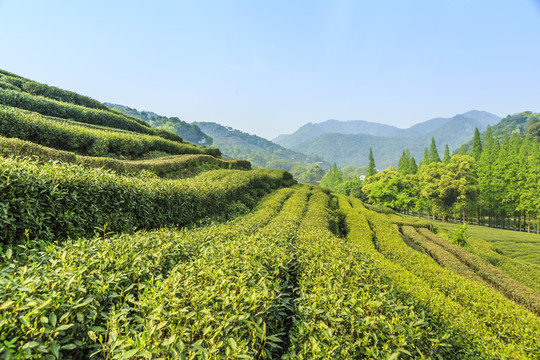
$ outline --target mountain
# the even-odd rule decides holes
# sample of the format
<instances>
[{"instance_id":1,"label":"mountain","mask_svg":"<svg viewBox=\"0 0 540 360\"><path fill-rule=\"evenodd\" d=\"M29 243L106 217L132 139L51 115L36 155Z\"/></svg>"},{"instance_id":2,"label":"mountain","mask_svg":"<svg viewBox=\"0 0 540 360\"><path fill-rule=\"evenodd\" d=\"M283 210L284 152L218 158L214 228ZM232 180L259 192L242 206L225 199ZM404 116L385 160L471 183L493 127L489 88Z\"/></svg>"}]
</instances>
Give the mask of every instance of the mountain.
<instances>
[{"instance_id":1,"label":"mountain","mask_svg":"<svg viewBox=\"0 0 540 360\"><path fill-rule=\"evenodd\" d=\"M331 119L320 123L309 123L300 127L297 131L290 135L280 135L272 140L276 143L285 147L291 148L300 143L324 134L329 133L356 134L364 134L381 136L400 129L396 128L398 127L360 120L342 121Z\"/></svg>"},{"instance_id":2,"label":"mountain","mask_svg":"<svg viewBox=\"0 0 540 360\"><path fill-rule=\"evenodd\" d=\"M510 135L521 137L529 136L535 138L540 138L540 113L533 113L530 111L525 111L520 113L509 115L502 119L496 124L491 127L492 134L501 140L505 132L509 137ZM472 140L471 140L463 144L467 152L472 148ZM485 137L485 131L480 134L483 144Z\"/></svg>"},{"instance_id":3,"label":"mountain","mask_svg":"<svg viewBox=\"0 0 540 360\"><path fill-rule=\"evenodd\" d=\"M324 162L324 160L318 156L313 155L309 156L283 147L273 142L258 136L249 134L235 129L211 122L194 122L202 131L211 136L214 140L214 145L220 148L224 156L240 159L248 160L252 163L254 167L291 169L297 165L307 165L316 162Z\"/></svg>"},{"instance_id":4,"label":"mountain","mask_svg":"<svg viewBox=\"0 0 540 360\"><path fill-rule=\"evenodd\" d=\"M361 134L379 136L406 137L429 134L453 122L455 118L445 118L439 117L422 122L405 129L401 129L394 126L360 120L345 121L331 120L316 124L309 123L301 127L295 132L289 135L281 135L275 138L273 141L287 148L293 148L301 143L322 135L330 133L337 133L350 135L357 134ZM476 126L481 132L489 125L497 123L500 119L498 116L484 111L473 110L460 115L476 122Z\"/></svg>"},{"instance_id":5,"label":"mountain","mask_svg":"<svg viewBox=\"0 0 540 360\"><path fill-rule=\"evenodd\" d=\"M424 123L423 127L417 127L418 132L425 132L421 135L405 136L377 136L361 134L349 134L327 133L293 146L293 150L307 154L320 156L329 162L335 162L340 166L364 166L368 164L369 147L371 147L375 156L376 166L381 169L392 166L396 166L403 150L408 148L418 163L422 159L424 147L429 147L432 136L435 140L441 156L447 143L451 150L472 139L476 127L481 128L482 124L475 120L463 115L457 115L453 118L438 120L443 126L433 126L437 119ZM425 133L428 128L435 128Z\"/></svg>"},{"instance_id":6,"label":"mountain","mask_svg":"<svg viewBox=\"0 0 540 360\"><path fill-rule=\"evenodd\" d=\"M168 117L156 114L156 113L148 111L140 111L123 105L108 103L104 103L108 108L112 110L128 116L140 119L148 123L153 127L170 131L182 136L186 140L198 145L212 145L213 139L201 131L199 127L181 120L177 117Z\"/></svg>"}]
</instances>

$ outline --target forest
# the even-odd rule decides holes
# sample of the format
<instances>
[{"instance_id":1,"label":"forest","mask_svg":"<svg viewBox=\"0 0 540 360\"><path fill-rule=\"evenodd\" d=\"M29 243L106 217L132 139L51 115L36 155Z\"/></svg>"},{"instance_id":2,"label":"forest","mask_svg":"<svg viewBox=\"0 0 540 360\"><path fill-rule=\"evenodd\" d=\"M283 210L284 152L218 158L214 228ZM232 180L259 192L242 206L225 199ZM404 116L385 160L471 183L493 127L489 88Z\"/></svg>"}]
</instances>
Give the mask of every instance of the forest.
<instances>
[{"instance_id":1,"label":"forest","mask_svg":"<svg viewBox=\"0 0 540 360\"><path fill-rule=\"evenodd\" d=\"M434 138L429 148L425 148L423 157L418 164L408 150L403 151L398 166L371 173L364 182L354 181L357 189L353 196L366 199L371 203L384 206L407 213L412 212L440 218L444 221L450 219L505 228L512 228L538 232L540 225L540 147L539 142L540 114L524 112L503 119L493 130L490 126L482 135L476 128L474 137L470 144L464 144L451 155L447 145L441 160ZM353 195L346 189L353 180L349 179L343 180L340 170L335 167L321 180L321 184L347 195ZM373 154L370 152L370 165L373 169L375 165ZM506 130L513 130L510 134Z\"/></svg>"}]
</instances>

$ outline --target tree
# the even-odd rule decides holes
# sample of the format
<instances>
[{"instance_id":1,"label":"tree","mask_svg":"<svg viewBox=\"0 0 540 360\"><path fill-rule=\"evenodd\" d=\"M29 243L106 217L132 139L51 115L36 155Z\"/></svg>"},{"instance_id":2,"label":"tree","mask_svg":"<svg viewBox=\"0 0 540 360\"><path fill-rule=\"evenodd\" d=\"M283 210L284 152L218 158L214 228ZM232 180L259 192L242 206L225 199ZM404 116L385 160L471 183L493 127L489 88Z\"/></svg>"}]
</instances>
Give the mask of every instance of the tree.
<instances>
[{"instance_id":1,"label":"tree","mask_svg":"<svg viewBox=\"0 0 540 360\"><path fill-rule=\"evenodd\" d=\"M437 162L441 162L441 160L439 156L435 141L435 140L432 136L429 152L429 163Z\"/></svg>"},{"instance_id":2,"label":"tree","mask_svg":"<svg viewBox=\"0 0 540 360\"><path fill-rule=\"evenodd\" d=\"M332 190L334 190L343 180L342 174L341 172L337 167L336 163L334 161L333 165L329 171L322 178L320 182L320 186L328 188Z\"/></svg>"},{"instance_id":3,"label":"tree","mask_svg":"<svg viewBox=\"0 0 540 360\"><path fill-rule=\"evenodd\" d=\"M370 147L369 159L369 163L368 168L366 174L366 178L370 178L369 177L374 175L377 172L373 155L372 148Z\"/></svg>"},{"instance_id":4,"label":"tree","mask_svg":"<svg viewBox=\"0 0 540 360\"><path fill-rule=\"evenodd\" d=\"M420 164L420 166L427 165L429 164L429 152L427 147L425 147L424 150L423 154L423 158Z\"/></svg>"},{"instance_id":5,"label":"tree","mask_svg":"<svg viewBox=\"0 0 540 360\"><path fill-rule=\"evenodd\" d=\"M414 157L412 155L409 161L410 174L417 174L418 170L418 166Z\"/></svg>"},{"instance_id":6,"label":"tree","mask_svg":"<svg viewBox=\"0 0 540 360\"><path fill-rule=\"evenodd\" d=\"M411 155L409 149L402 151L402 155L399 161L398 168L398 172L400 175L415 174L417 171L417 167L416 162L412 156Z\"/></svg>"},{"instance_id":7,"label":"tree","mask_svg":"<svg viewBox=\"0 0 540 360\"><path fill-rule=\"evenodd\" d=\"M479 203L480 207L486 210L489 217L489 226L491 223L496 205L496 196L495 189L493 185L494 170L494 166L498 158L499 146L498 140L493 135L491 128L488 126L485 135L484 147L477 165L479 195Z\"/></svg>"},{"instance_id":8,"label":"tree","mask_svg":"<svg viewBox=\"0 0 540 360\"><path fill-rule=\"evenodd\" d=\"M470 155L477 161L479 160L482 152L482 145L478 128L475 128L475 131L473 139L473 143L471 153Z\"/></svg>"},{"instance_id":9,"label":"tree","mask_svg":"<svg viewBox=\"0 0 540 360\"><path fill-rule=\"evenodd\" d=\"M430 213L440 212L443 208L439 199L441 191L440 183L441 181L441 177L445 174L446 170L442 163L435 162L425 166L421 169L419 177L421 185L421 189L420 196L425 199L424 204L428 206L428 219Z\"/></svg>"},{"instance_id":10,"label":"tree","mask_svg":"<svg viewBox=\"0 0 540 360\"><path fill-rule=\"evenodd\" d=\"M405 150L403 150L401 157L398 164L398 172L400 175L404 175L408 173L409 171L409 158Z\"/></svg>"},{"instance_id":11,"label":"tree","mask_svg":"<svg viewBox=\"0 0 540 360\"><path fill-rule=\"evenodd\" d=\"M448 174L452 180L449 186L452 190L449 191L455 192L455 201L461 203L463 214L463 223L465 223L465 209L468 202L475 200L478 192L476 170L476 162L473 157L466 155L454 155L447 166Z\"/></svg>"},{"instance_id":12,"label":"tree","mask_svg":"<svg viewBox=\"0 0 540 360\"><path fill-rule=\"evenodd\" d=\"M391 167L369 177L366 181L362 189L371 203L388 207L395 209L399 209L403 208L403 195L400 200L399 194L403 192L405 185L403 181L403 177L400 177L395 167Z\"/></svg>"},{"instance_id":13,"label":"tree","mask_svg":"<svg viewBox=\"0 0 540 360\"><path fill-rule=\"evenodd\" d=\"M445 151L443 157L443 164L447 165L450 161L451 157L450 156L450 152L448 144L446 144L445 147Z\"/></svg>"}]
</instances>

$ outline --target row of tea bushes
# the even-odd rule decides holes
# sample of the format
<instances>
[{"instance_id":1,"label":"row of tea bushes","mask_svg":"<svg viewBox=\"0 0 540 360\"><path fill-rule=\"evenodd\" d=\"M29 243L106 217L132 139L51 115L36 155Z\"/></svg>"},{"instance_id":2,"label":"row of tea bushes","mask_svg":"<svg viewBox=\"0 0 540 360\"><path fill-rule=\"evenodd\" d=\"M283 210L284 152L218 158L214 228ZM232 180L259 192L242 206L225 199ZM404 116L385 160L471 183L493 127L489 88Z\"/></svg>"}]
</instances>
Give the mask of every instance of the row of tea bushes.
<instances>
[{"instance_id":1,"label":"row of tea bushes","mask_svg":"<svg viewBox=\"0 0 540 360\"><path fill-rule=\"evenodd\" d=\"M289 187L278 191L264 199L252 213L238 218L231 222L183 231L164 229L130 235L99 237L87 240L68 241L59 246L52 244L41 251L31 250L26 255L24 250L16 256L4 256L0 275L0 337L0 354L5 358L31 358L40 356L45 359L66 358L81 359L96 355L117 354L127 347L133 348L132 342L116 346L119 333L128 329L117 329L113 325L120 321L140 321L153 319L135 319L131 317L118 317L124 309L143 310L149 303L153 289L161 283L168 282L171 272L183 264L191 264L217 244L251 236L280 215L283 205L295 191ZM172 319L151 324L145 331L164 333L172 327ZM164 341L171 338L169 334L157 343L146 343L144 349L154 346L166 348ZM169 298L175 298L176 292L161 293L166 307ZM189 316L194 319L200 316L206 316L206 312ZM165 307L153 309L157 316ZM198 277L197 273L190 273L195 281Z\"/></svg>"},{"instance_id":2,"label":"row of tea bushes","mask_svg":"<svg viewBox=\"0 0 540 360\"><path fill-rule=\"evenodd\" d=\"M110 231L121 232L154 228L170 224L183 226L208 217L225 216L252 208L261 196L280 187L291 185L294 181L289 173L281 170L270 170L258 169L250 171L232 170L217 170L206 172L191 179L175 180L149 179L123 176L102 169L86 168L76 165L50 162L43 164L28 159L0 158L0 238L5 242L23 242L26 230L31 239L47 239L86 236L93 234L96 228L107 225Z\"/></svg>"},{"instance_id":3,"label":"row of tea bushes","mask_svg":"<svg viewBox=\"0 0 540 360\"><path fill-rule=\"evenodd\" d=\"M365 254L360 239L352 237L337 237L328 230L327 210L325 208L329 201L329 195L319 192L313 195L304 220L299 230L297 245L298 283L297 297L290 336L290 345L283 359L354 359L358 358L381 359L395 359L405 357L447 358L447 335L430 316L414 306L411 301L403 301L399 295L382 275L376 263ZM340 202L347 200L340 198Z\"/></svg>"},{"instance_id":4,"label":"row of tea bushes","mask_svg":"<svg viewBox=\"0 0 540 360\"><path fill-rule=\"evenodd\" d=\"M99 110L71 104L58 101L39 96L34 96L26 93L4 89L0 89L0 104L30 111L39 113L43 115L72 120L78 122L91 124L132 131L137 133L156 136L173 141L179 142L183 142L182 137L174 133L160 129L151 128L148 124L141 120L128 117L124 115L106 110Z\"/></svg>"},{"instance_id":5,"label":"row of tea bushes","mask_svg":"<svg viewBox=\"0 0 540 360\"><path fill-rule=\"evenodd\" d=\"M307 204L310 191L308 187L303 187L294 193L284 204L281 212L267 224L251 235L240 234L224 239L219 232L215 234L216 241L206 244L198 257L192 261L179 264L164 281L148 281L136 304L127 304L115 312L108 325L117 332L116 340L108 343L101 355L105 358L121 357L134 352L135 356L179 358L277 358L282 341L287 310L293 303L288 293L293 285L289 267L294 255L293 244Z\"/></svg>"},{"instance_id":6,"label":"row of tea bushes","mask_svg":"<svg viewBox=\"0 0 540 360\"><path fill-rule=\"evenodd\" d=\"M494 290L458 275L454 272L442 267L432 259L408 247L401 239L397 230L388 225L388 221L381 215L369 212L367 216L371 227L374 231L377 239L376 245L378 250L389 259L396 262L422 279L433 288L442 292L447 296L476 313L477 319L493 332L501 341L507 343L507 349L512 348L514 344L519 342L520 346L515 348L532 350L540 356L540 320L537 316L506 298Z\"/></svg>"},{"instance_id":7,"label":"row of tea bushes","mask_svg":"<svg viewBox=\"0 0 540 360\"><path fill-rule=\"evenodd\" d=\"M465 266L466 266L489 285L493 287L510 299L525 306L534 312L540 315L540 295L534 291L523 285L492 265L487 263L479 257L468 252L459 246L453 244L437 236L431 232L425 229L418 229L419 235L453 255L457 259Z\"/></svg>"},{"instance_id":8,"label":"row of tea bushes","mask_svg":"<svg viewBox=\"0 0 540 360\"><path fill-rule=\"evenodd\" d=\"M56 160L81 165L87 167L95 167L113 170L118 173L135 175L145 171L152 173L163 178L183 178L192 176L197 173L208 170L225 169L250 170L251 166L250 162L246 160L228 159L217 158L213 156L205 154L194 154L167 156L154 159L132 161L101 157L81 156L70 152L47 147L31 142L14 138L7 138L0 136L0 156L36 157L41 161Z\"/></svg>"},{"instance_id":9,"label":"row of tea bushes","mask_svg":"<svg viewBox=\"0 0 540 360\"><path fill-rule=\"evenodd\" d=\"M12 85L9 83L2 81L2 79L0 76L0 89L2 89L18 91L18 88L16 86Z\"/></svg>"},{"instance_id":10,"label":"row of tea bushes","mask_svg":"<svg viewBox=\"0 0 540 360\"><path fill-rule=\"evenodd\" d=\"M46 117L37 113L6 106L0 105L0 135L30 141L45 146L92 156L106 156L111 154L133 158L139 158L152 151L159 151L171 154L207 154L215 156L221 156L220 150L216 148L198 147L189 143L182 143L155 136L138 134L130 132L94 128L64 120Z\"/></svg>"},{"instance_id":11,"label":"row of tea bushes","mask_svg":"<svg viewBox=\"0 0 540 360\"><path fill-rule=\"evenodd\" d=\"M420 235L412 226L403 226L402 229L404 236L425 250L426 253L433 258L436 262L442 266L450 269L460 275L475 281L489 286L489 284L487 283L470 268L464 264L454 255Z\"/></svg>"},{"instance_id":12,"label":"row of tea bushes","mask_svg":"<svg viewBox=\"0 0 540 360\"><path fill-rule=\"evenodd\" d=\"M13 87L12 90L22 91L33 95L37 95L56 100L95 109L107 110L106 106L100 102L89 97L55 87L46 85L5 72L0 74L0 81L10 84Z\"/></svg>"},{"instance_id":13,"label":"row of tea bushes","mask_svg":"<svg viewBox=\"0 0 540 360\"><path fill-rule=\"evenodd\" d=\"M535 359L539 356L538 341L538 317L518 305L511 302L495 291L466 279L449 270L442 268L429 257L409 248L400 238L398 233L383 216L366 210L359 200L349 199L355 208L343 203L341 208L347 213L347 222L350 230L349 237L361 239L364 251L376 260L383 274L389 278L396 289L407 296L412 298L422 307L438 318L450 331L454 351L450 358L490 359L497 358ZM468 301L463 301L466 295L470 296ZM381 254L377 249L384 249ZM501 321L502 316L508 321Z\"/></svg>"}]
</instances>

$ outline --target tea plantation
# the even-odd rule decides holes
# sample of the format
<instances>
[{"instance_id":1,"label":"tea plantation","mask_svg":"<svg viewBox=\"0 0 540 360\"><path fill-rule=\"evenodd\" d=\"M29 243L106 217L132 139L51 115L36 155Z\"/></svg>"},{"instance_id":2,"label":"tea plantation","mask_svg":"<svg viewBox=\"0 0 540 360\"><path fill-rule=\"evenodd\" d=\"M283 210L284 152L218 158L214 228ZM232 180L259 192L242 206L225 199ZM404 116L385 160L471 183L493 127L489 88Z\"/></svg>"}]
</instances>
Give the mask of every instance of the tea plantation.
<instances>
[{"instance_id":1,"label":"tea plantation","mask_svg":"<svg viewBox=\"0 0 540 360\"><path fill-rule=\"evenodd\" d=\"M298 185L286 170L251 169L250 162L223 158L217 148L196 146L183 140L181 135L151 128L139 120L114 112L93 99L0 71L0 355L5 359L443 359L540 359L540 292L535 280L520 274L502 254L499 268L469 249L454 245L425 222L393 218L367 209L359 199L334 194L317 186Z\"/></svg>"}]
</instances>

